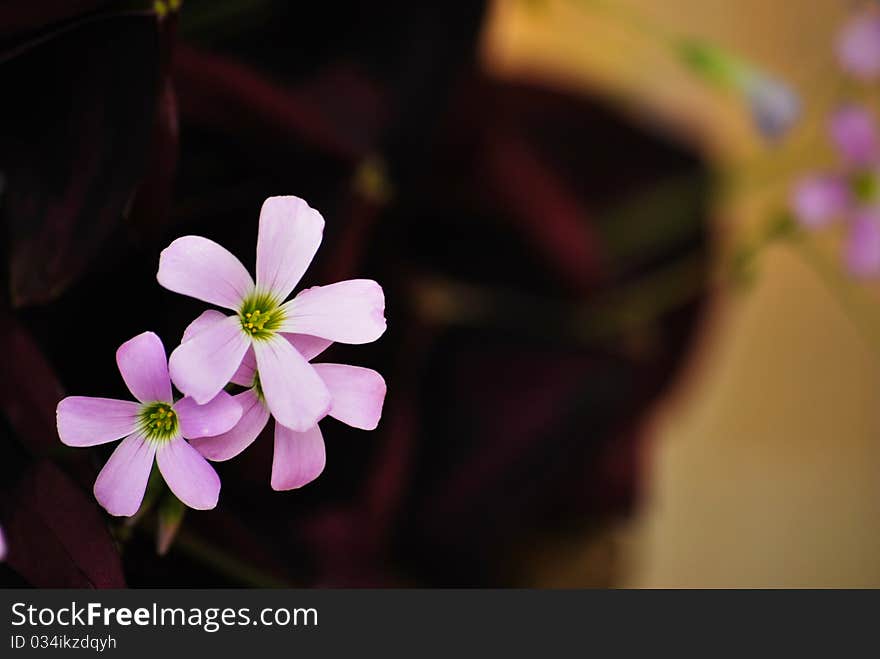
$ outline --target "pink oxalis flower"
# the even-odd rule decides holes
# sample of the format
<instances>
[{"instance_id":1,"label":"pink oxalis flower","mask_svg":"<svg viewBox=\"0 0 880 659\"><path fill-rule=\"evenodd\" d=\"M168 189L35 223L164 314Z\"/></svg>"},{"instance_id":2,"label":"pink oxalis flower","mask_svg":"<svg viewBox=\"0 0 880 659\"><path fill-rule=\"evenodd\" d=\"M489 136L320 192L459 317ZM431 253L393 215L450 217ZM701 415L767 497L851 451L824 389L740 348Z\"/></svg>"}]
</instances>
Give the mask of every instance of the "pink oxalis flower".
<instances>
[{"instance_id":1,"label":"pink oxalis flower","mask_svg":"<svg viewBox=\"0 0 880 659\"><path fill-rule=\"evenodd\" d=\"M838 37L836 47L838 59L843 69L852 76L865 81L877 79L880 75L880 12L876 9L870 9L853 18L843 26Z\"/></svg>"},{"instance_id":2,"label":"pink oxalis flower","mask_svg":"<svg viewBox=\"0 0 880 659\"><path fill-rule=\"evenodd\" d=\"M874 119L867 110L856 106L849 106L839 110L832 116L829 127L830 136L837 149L842 165L837 171L816 173L803 177L794 187L791 199L791 207L798 221L807 229L818 229L836 220L845 221L848 230L845 247L844 259L851 273L860 277L880 275L880 144Z\"/></svg>"},{"instance_id":3,"label":"pink oxalis flower","mask_svg":"<svg viewBox=\"0 0 880 659\"><path fill-rule=\"evenodd\" d=\"M236 425L242 414L241 405L225 392L221 392L204 405L199 405L191 396L174 401L164 345L155 333L145 332L122 344L116 354L117 364L124 381L137 402L78 396L64 398L57 406L57 426L60 440L68 446L85 447L108 443L124 437L99 474L94 486L95 497L111 515L132 517L140 508L154 461L173 494L189 507L202 510L214 508L218 501L220 482L215 470L185 439L223 434Z\"/></svg>"},{"instance_id":4,"label":"pink oxalis flower","mask_svg":"<svg viewBox=\"0 0 880 659\"><path fill-rule=\"evenodd\" d=\"M324 226L323 217L300 198L289 196L267 198L261 209L257 244L256 283L236 257L213 241L195 235L177 239L161 253L157 280L164 287L235 312L181 344L171 355L169 366L172 379L180 390L202 404L212 399L235 375L249 349L253 351L259 374L263 401L278 423L293 431L308 432L332 407L331 393L318 372L284 335L305 334L336 342L361 345L378 339L385 331L384 294L380 286L372 280L350 280L304 290L285 303L310 264L320 244Z\"/></svg>"},{"instance_id":5,"label":"pink oxalis flower","mask_svg":"<svg viewBox=\"0 0 880 659\"><path fill-rule=\"evenodd\" d=\"M312 365L332 396L328 415L356 428L367 430L375 429L381 416L386 390L385 381L379 373L371 369L341 364L320 363ZM241 420L233 429L219 436L194 440L193 445L208 459L218 461L231 459L247 448L257 437L268 423L271 413L265 401L254 351L249 349L231 381L248 389L235 397L244 410ZM318 477L323 470L326 458L323 438L318 425L304 431L295 431L276 421L274 432L274 453L270 485L276 490L288 490L301 487ZM284 338L309 362L331 345L331 341L312 336L296 334L282 334ZM184 332L183 343L187 342L214 325L223 322L224 314L209 309L196 319Z\"/></svg>"}]
</instances>

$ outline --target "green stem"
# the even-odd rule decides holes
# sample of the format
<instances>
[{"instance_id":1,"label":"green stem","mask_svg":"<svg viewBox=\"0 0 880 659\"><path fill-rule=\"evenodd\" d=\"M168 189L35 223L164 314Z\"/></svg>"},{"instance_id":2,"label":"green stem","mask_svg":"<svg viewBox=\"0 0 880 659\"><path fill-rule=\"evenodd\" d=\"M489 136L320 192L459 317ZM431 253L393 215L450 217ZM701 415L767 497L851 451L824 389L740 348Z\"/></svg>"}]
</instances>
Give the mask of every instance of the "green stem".
<instances>
[{"instance_id":1,"label":"green stem","mask_svg":"<svg viewBox=\"0 0 880 659\"><path fill-rule=\"evenodd\" d=\"M843 312L859 334L867 348L871 351L876 358L880 359L880 345L877 340L880 335L877 325L867 312L864 307L856 298L852 283L845 279L839 268L834 265L808 240L804 239L792 244L797 254L822 282L830 294L838 303Z\"/></svg>"},{"instance_id":2,"label":"green stem","mask_svg":"<svg viewBox=\"0 0 880 659\"><path fill-rule=\"evenodd\" d=\"M175 549L187 554L242 586L257 588L289 588L296 587L292 583L277 578L245 563L208 542L185 530L181 530L173 545Z\"/></svg>"},{"instance_id":3,"label":"green stem","mask_svg":"<svg viewBox=\"0 0 880 659\"><path fill-rule=\"evenodd\" d=\"M181 529L175 538L171 549L187 555L199 563L212 569L240 586L256 588L292 588L298 586L253 567L185 529ZM156 516L151 514L135 527L139 532L155 538L156 528ZM132 529L128 526L120 537L123 542Z\"/></svg>"}]
</instances>

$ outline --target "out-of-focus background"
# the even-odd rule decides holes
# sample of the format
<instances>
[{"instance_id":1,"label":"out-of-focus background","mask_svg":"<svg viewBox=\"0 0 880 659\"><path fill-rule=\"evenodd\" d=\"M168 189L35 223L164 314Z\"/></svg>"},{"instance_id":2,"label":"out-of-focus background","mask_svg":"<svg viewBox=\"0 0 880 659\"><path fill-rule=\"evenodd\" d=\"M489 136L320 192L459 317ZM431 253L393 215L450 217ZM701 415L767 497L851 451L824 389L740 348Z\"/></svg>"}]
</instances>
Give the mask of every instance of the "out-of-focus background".
<instances>
[{"instance_id":1,"label":"out-of-focus background","mask_svg":"<svg viewBox=\"0 0 880 659\"><path fill-rule=\"evenodd\" d=\"M619 585L642 587L880 586L880 422L878 358L816 273L785 246L767 250L754 286L745 295L726 291L715 298L703 335L679 384L653 414L644 505L633 519L616 527L604 541L620 550ZM827 115L847 97L840 94L846 87L833 51L839 29L860 4L823 0L811 3L707 0L625 0L613 3L620 11L600 12L590 2L547 1L536 8L524 3L498 2L484 44L484 63L500 76L548 76L569 87L597 90L643 122L658 122L695 144L732 190L717 200L712 212L721 240L747 231L785 201L792 179L800 171L832 161L824 138ZM741 53L785 77L802 96L804 116L785 141L768 147L735 105L683 72L659 44L630 29L632 12L679 33L698 35ZM587 567L600 546L590 546L561 565L540 569L536 583L563 585Z\"/></svg>"},{"instance_id":2,"label":"out-of-focus background","mask_svg":"<svg viewBox=\"0 0 880 659\"><path fill-rule=\"evenodd\" d=\"M835 162L825 134L828 114L853 95L878 107L876 89L846 79L833 50L842 24L870 4L829 0L504 0L458 3L290 3L256 0L119 3L82 0L76 3L12 3L0 25L0 81L9 101L0 112L0 211L6 229L0 335L13 349L0 388L0 521L10 548L0 583L18 586L384 586L687 587L880 586L880 332L880 300L872 284L854 284L839 270L837 234L765 241L743 267L737 257L785 211L792 184L803 172ZM381 425L370 434L322 421L328 458L323 476L298 492L270 491L271 437L261 437L244 456L216 466L224 484L214 512L188 511L167 555L156 555L157 511L147 503L134 523L107 517L91 497L91 484L108 451L65 449L54 432L54 404L65 394L126 397L112 359L117 345L146 328L159 332L169 350L203 306L160 289L154 279L159 251L178 235L194 233L216 239L252 267L259 204L275 193L301 195L327 219L324 245L303 284L370 276L386 288L389 331L375 346L333 346L332 360L377 368L390 386ZM696 72L670 46L670 39L693 40L748 63L796 90L801 111L791 129L769 139L759 131L743 95ZM80 323L82 310L104 309L110 299L114 310Z\"/></svg>"}]
</instances>

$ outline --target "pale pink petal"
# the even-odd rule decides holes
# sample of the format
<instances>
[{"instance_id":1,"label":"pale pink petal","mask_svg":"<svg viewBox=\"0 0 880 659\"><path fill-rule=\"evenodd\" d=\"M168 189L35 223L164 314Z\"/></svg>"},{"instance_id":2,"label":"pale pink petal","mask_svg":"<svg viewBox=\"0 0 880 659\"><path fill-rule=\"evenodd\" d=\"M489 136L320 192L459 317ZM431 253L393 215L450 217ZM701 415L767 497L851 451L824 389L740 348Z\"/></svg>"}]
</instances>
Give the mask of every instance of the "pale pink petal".
<instances>
[{"instance_id":1,"label":"pale pink petal","mask_svg":"<svg viewBox=\"0 0 880 659\"><path fill-rule=\"evenodd\" d=\"M240 319L236 316L230 316L199 333L177 347L170 357L169 366L171 377L178 389L186 395L194 398L197 403L202 404L209 402L228 384L240 365L251 341L241 327Z\"/></svg>"},{"instance_id":2,"label":"pale pink petal","mask_svg":"<svg viewBox=\"0 0 880 659\"><path fill-rule=\"evenodd\" d=\"M138 433L125 438L114 451L98 476L94 486L94 494L99 503L113 516L133 516L139 509L143 499L156 451L155 444L145 438L142 434Z\"/></svg>"},{"instance_id":3,"label":"pale pink petal","mask_svg":"<svg viewBox=\"0 0 880 659\"><path fill-rule=\"evenodd\" d=\"M284 334L285 338L289 341L306 360L310 361L326 350L333 342L333 341L319 337L302 334Z\"/></svg>"},{"instance_id":4,"label":"pale pink petal","mask_svg":"<svg viewBox=\"0 0 880 659\"><path fill-rule=\"evenodd\" d=\"M188 326L184 332L183 338L183 342L188 341L196 335L224 320L227 316L220 312L215 310L206 310ZM239 367L229 380L233 383L248 387L253 385L256 368L256 362L253 350L249 348L245 354Z\"/></svg>"},{"instance_id":5,"label":"pale pink petal","mask_svg":"<svg viewBox=\"0 0 880 659\"><path fill-rule=\"evenodd\" d=\"M317 425L303 432L297 432L276 423L273 461L271 479L271 486L274 490L281 491L299 488L314 480L322 473L326 460L324 440Z\"/></svg>"},{"instance_id":6,"label":"pale pink petal","mask_svg":"<svg viewBox=\"0 0 880 659\"><path fill-rule=\"evenodd\" d=\"M384 315L385 302L383 290L379 284L371 280L349 280L325 286L311 288L303 291L282 306L285 317L279 331L287 333L307 334L343 343L354 344L368 343L376 340L384 333L386 326Z\"/></svg>"},{"instance_id":7,"label":"pale pink petal","mask_svg":"<svg viewBox=\"0 0 880 659\"><path fill-rule=\"evenodd\" d=\"M292 196L280 196L267 198L261 208L257 247L257 286L259 290L272 294L278 302L284 301L298 283L310 264L321 242L324 225L324 219L302 199Z\"/></svg>"},{"instance_id":8,"label":"pale pink petal","mask_svg":"<svg viewBox=\"0 0 880 659\"><path fill-rule=\"evenodd\" d=\"M159 268L157 275L158 282L167 289L229 309L238 310L246 296L253 292L254 286L253 280L239 260L227 250L211 240L198 236L185 236L174 241L161 253Z\"/></svg>"},{"instance_id":9,"label":"pale pink petal","mask_svg":"<svg viewBox=\"0 0 880 659\"><path fill-rule=\"evenodd\" d=\"M181 435L186 438L205 437L212 437L227 432L237 424L242 415L241 405L230 395L222 390L214 399L204 405L199 405L190 397L186 397L177 402L174 407L179 419Z\"/></svg>"},{"instance_id":10,"label":"pale pink petal","mask_svg":"<svg viewBox=\"0 0 880 659\"><path fill-rule=\"evenodd\" d=\"M66 398L59 402L56 411L57 429L61 442L69 446L84 447L98 445L117 440L134 432L140 407L137 403L112 399L75 396Z\"/></svg>"},{"instance_id":11,"label":"pale pink petal","mask_svg":"<svg viewBox=\"0 0 880 659\"><path fill-rule=\"evenodd\" d=\"M226 433L218 436L193 439L190 443L206 458L213 461L225 461L237 456L253 442L264 428L270 417L269 411L259 399L254 390L249 389L235 396L242 408L243 414L237 425Z\"/></svg>"},{"instance_id":12,"label":"pale pink petal","mask_svg":"<svg viewBox=\"0 0 880 659\"><path fill-rule=\"evenodd\" d=\"M165 402L172 401L171 383L168 371L167 357L161 340L154 332L145 332L121 344L117 351L116 359L119 370L128 388L136 399L144 403L160 401Z\"/></svg>"},{"instance_id":13,"label":"pale pink petal","mask_svg":"<svg viewBox=\"0 0 880 659\"><path fill-rule=\"evenodd\" d=\"M806 228L815 229L824 226L837 217L848 208L851 202L851 195L845 183L837 177L825 175L811 175L801 180L795 185L791 199L791 207L798 221Z\"/></svg>"},{"instance_id":14,"label":"pale pink petal","mask_svg":"<svg viewBox=\"0 0 880 659\"><path fill-rule=\"evenodd\" d=\"M866 80L872 79L880 76L880 16L873 12L866 12L849 21L841 31L837 43L837 51L838 57L844 69L854 76Z\"/></svg>"},{"instance_id":15,"label":"pale pink petal","mask_svg":"<svg viewBox=\"0 0 880 659\"><path fill-rule=\"evenodd\" d=\"M210 309L205 311L189 324L183 333L182 342L186 342L194 336L213 326L228 316L219 311Z\"/></svg>"},{"instance_id":16,"label":"pale pink petal","mask_svg":"<svg viewBox=\"0 0 880 659\"><path fill-rule=\"evenodd\" d=\"M230 381L236 384L247 387L253 386L257 369L256 358L252 347L249 347L243 358L239 367L232 377Z\"/></svg>"},{"instance_id":17,"label":"pale pink petal","mask_svg":"<svg viewBox=\"0 0 880 659\"><path fill-rule=\"evenodd\" d=\"M371 431L376 428L380 419L386 392L386 383L379 373L370 369L350 365L321 363L312 365L328 387L332 400L329 415L353 427Z\"/></svg>"},{"instance_id":18,"label":"pale pink petal","mask_svg":"<svg viewBox=\"0 0 880 659\"><path fill-rule=\"evenodd\" d=\"M849 163L856 166L868 165L876 161L880 153L880 146L873 116L867 109L857 106L849 106L840 109L832 115L829 128L832 140L836 145L842 157Z\"/></svg>"},{"instance_id":19,"label":"pale pink petal","mask_svg":"<svg viewBox=\"0 0 880 659\"><path fill-rule=\"evenodd\" d=\"M254 346L258 367L262 391L269 409L278 422L292 429L302 431L314 426L321 417L325 416L330 406L330 395L324 383L313 368L293 347L287 340L277 334L268 339L255 341Z\"/></svg>"},{"instance_id":20,"label":"pale pink petal","mask_svg":"<svg viewBox=\"0 0 880 659\"><path fill-rule=\"evenodd\" d=\"M199 510L213 509L217 504L221 485L219 477L216 472L200 453L182 438L178 437L160 446L156 454L156 458L159 469L172 492L179 500L191 508Z\"/></svg>"},{"instance_id":21,"label":"pale pink petal","mask_svg":"<svg viewBox=\"0 0 880 659\"><path fill-rule=\"evenodd\" d=\"M1 527L0 530L0 561L5 560L7 552L7 546L4 533Z\"/></svg>"}]
</instances>

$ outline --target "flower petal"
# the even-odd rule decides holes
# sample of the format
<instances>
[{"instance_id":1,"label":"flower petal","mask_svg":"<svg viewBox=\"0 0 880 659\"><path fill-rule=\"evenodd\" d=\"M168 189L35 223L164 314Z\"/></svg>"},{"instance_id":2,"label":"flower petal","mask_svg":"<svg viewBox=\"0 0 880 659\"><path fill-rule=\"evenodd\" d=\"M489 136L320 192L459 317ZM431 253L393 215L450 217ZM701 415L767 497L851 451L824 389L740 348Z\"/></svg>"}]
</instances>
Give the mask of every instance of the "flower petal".
<instances>
[{"instance_id":1,"label":"flower petal","mask_svg":"<svg viewBox=\"0 0 880 659\"><path fill-rule=\"evenodd\" d=\"M827 224L846 209L851 202L851 197L848 189L844 182L837 177L824 175L815 175L804 178L797 183L792 194L791 207L799 222L805 227L811 229L819 228Z\"/></svg>"},{"instance_id":2,"label":"flower petal","mask_svg":"<svg viewBox=\"0 0 880 659\"><path fill-rule=\"evenodd\" d=\"M206 437L213 437L229 431L237 424L242 415L241 405L230 395L222 390L214 399L204 405L198 405L192 397L186 397L177 402L174 407L179 419L181 435L185 438Z\"/></svg>"},{"instance_id":3,"label":"flower petal","mask_svg":"<svg viewBox=\"0 0 880 659\"><path fill-rule=\"evenodd\" d=\"M97 477L94 487L94 494L99 503L113 516L133 516L139 509L143 499L157 447L138 432L124 439L114 451Z\"/></svg>"},{"instance_id":4,"label":"flower petal","mask_svg":"<svg viewBox=\"0 0 880 659\"><path fill-rule=\"evenodd\" d=\"M250 339L241 328L240 319L236 316L229 316L193 337L176 348L170 357L169 367L172 380L179 390L195 399L197 403L204 404L213 399L229 381L240 365L250 343Z\"/></svg>"},{"instance_id":5,"label":"flower petal","mask_svg":"<svg viewBox=\"0 0 880 659\"><path fill-rule=\"evenodd\" d=\"M287 298L309 266L321 242L324 226L324 219L302 199L294 196L280 196L267 198L261 208L257 247L257 286L259 290L272 293L280 303Z\"/></svg>"},{"instance_id":6,"label":"flower petal","mask_svg":"<svg viewBox=\"0 0 880 659\"><path fill-rule=\"evenodd\" d=\"M371 369L348 365L338 364L323 363L312 365L329 389L332 401L329 415L353 427L371 431L376 428L380 419L386 392L386 383L379 373Z\"/></svg>"},{"instance_id":7,"label":"flower petal","mask_svg":"<svg viewBox=\"0 0 880 659\"><path fill-rule=\"evenodd\" d=\"M119 370L128 388L137 400L145 403L159 401L172 402L172 393L166 353L160 338L154 332L145 332L121 344L117 351L116 359Z\"/></svg>"},{"instance_id":8,"label":"flower petal","mask_svg":"<svg viewBox=\"0 0 880 659\"><path fill-rule=\"evenodd\" d=\"M232 382L241 386L249 387L253 386L257 369L256 358L252 347L249 347L245 354L239 367L230 380Z\"/></svg>"},{"instance_id":9,"label":"flower petal","mask_svg":"<svg viewBox=\"0 0 880 659\"><path fill-rule=\"evenodd\" d=\"M92 446L114 441L131 434L135 431L139 407L137 403L112 399L75 396L66 398L59 402L56 411L57 429L61 442L69 446L82 447Z\"/></svg>"},{"instance_id":10,"label":"flower petal","mask_svg":"<svg viewBox=\"0 0 880 659\"><path fill-rule=\"evenodd\" d=\"M284 334L283 336L288 340L307 361L310 361L326 350L333 342L333 341L319 337L302 334Z\"/></svg>"},{"instance_id":11,"label":"flower petal","mask_svg":"<svg viewBox=\"0 0 880 659\"><path fill-rule=\"evenodd\" d=\"M855 217L852 224L845 249L845 259L850 272L855 276L868 278L880 274L880 217L877 213L864 212Z\"/></svg>"},{"instance_id":12,"label":"flower petal","mask_svg":"<svg viewBox=\"0 0 880 659\"><path fill-rule=\"evenodd\" d=\"M837 54L841 64L846 71L852 75L865 80L877 77L880 73L880 17L873 12L865 15L859 16L847 23L841 31L837 43Z\"/></svg>"},{"instance_id":13,"label":"flower petal","mask_svg":"<svg viewBox=\"0 0 880 659\"><path fill-rule=\"evenodd\" d=\"M184 332L183 338L183 342L188 341L196 335L224 320L227 316L220 312L215 310L206 310L189 325ZM237 370L230 379L231 382L247 387L252 387L256 370L256 362L253 350L249 348Z\"/></svg>"},{"instance_id":14,"label":"flower petal","mask_svg":"<svg viewBox=\"0 0 880 659\"><path fill-rule=\"evenodd\" d=\"M180 436L160 446L156 454L157 464L168 486L178 499L191 508L199 510L213 509L217 505L221 483L217 473L201 454Z\"/></svg>"},{"instance_id":15,"label":"flower petal","mask_svg":"<svg viewBox=\"0 0 880 659\"><path fill-rule=\"evenodd\" d=\"M269 419L270 415L268 408L261 402L254 390L250 389L234 396L241 406L243 413L237 425L224 434L214 437L197 438L190 442L203 456L212 461L223 461L228 460L238 455L248 447L261 433Z\"/></svg>"},{"instance_id":16,"label":"flower petal","mask_svg":"<svg viewBox=\"0 0 880 659\"><path fill-rule=\"evenodd\" d=\"M190 323L184 331L181 343L185 342L221 321L228 316L219 311L210 309L200 314L195 320Z\"/></svg>"},{"instance_id":17,"label":"flower petal","mask_svg":"<svg viewBox=\"0 0 880 659\"><path fill-rule=\"evenodd\" d=\"M354 344L368 343L376 340L384 333L386 326L384 315L385 300L381 286L373 280L349 280L325 286L311 288L301 292L292 300L281 306L286 317L278 331L289 333L307 334L343 343Z\"/></svg>"},{"instance_id":18,"label":"flower petal","mask_svg":"<svg viewBox=\"0 0 880 659\"><path fill-rule=\"evenodd\" d=\"M329 410L331 401L329 391L315 370L295 349L287 340L280 336L276 335L268 339L255 341L253 345L257 361L262 391L269 409L278 422L294 430L303 431L315 425Z\"/></svg>"},{"instance_id":19,"label":"flower petal","mask_svg":"<svg viewBox=\"0 0 880 659\"><path fill-rule=\"evenodd\" d=\"M321 432L317 425L303 432L297 432L276 423L271 482L272 490L283 491L299 488L316 479L323 471L326 461L325 445Z\"/></svg>"},{"instance_id":20,"label":"flower petal","mask_svg":"<svg viewBox=\"0 0 880 659\"><path fill-rule=\"evenodd\" d=\"M7 546L4 533L1 527L0 529L0 561L6 560L5 559L7 551Z\"/></svg>"},{"instance_id":21,"label":"flower petal","mask_svg":"<svg viewBox=\"0 0 880 659\"><path fill-rule=\"evenodd\" d=\"M237 311L244 298L254 290L253 280L239 260L227 250L213 241L199 236L184 236L174 241L161 253L157 279L162 286L175 292Z\"/></svg>"},{"instance_id":22,"label":"flower petal","mask_svg":"<svg viewBox=\"0 0 880 659\"><path fill-rule=\"evenodd\" d=\"M871 164L877 160L880 150L873 116L865 109L857 106L849 106L841 109L834 113L830 121L829 130L831 138L836 145L842 157L851 164L858 166Z\"/></svg>"}]
</instances>

